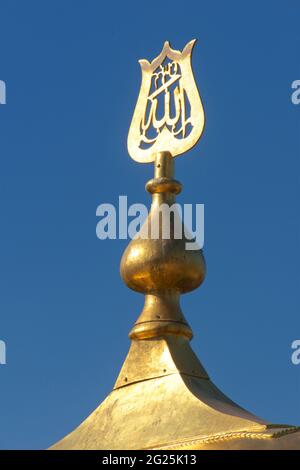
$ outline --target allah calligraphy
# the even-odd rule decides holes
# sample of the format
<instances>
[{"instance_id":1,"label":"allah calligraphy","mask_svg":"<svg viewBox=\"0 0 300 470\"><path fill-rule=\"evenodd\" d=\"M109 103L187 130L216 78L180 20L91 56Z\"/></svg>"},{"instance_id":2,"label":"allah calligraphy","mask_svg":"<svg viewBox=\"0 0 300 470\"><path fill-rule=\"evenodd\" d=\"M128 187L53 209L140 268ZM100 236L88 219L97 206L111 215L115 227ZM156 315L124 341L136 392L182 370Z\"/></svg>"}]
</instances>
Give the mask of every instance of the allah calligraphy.
<instances>
[{"instance_id":1,"label":"allah calligraphy","mask_svg":"<svg viewBox=\"0 0 300 470\"><path fill-rule=\"evenodd\" d=\"M142 69L142 81L139 95L128 135L128 150L131 157L138 162L154 162L156 152L168 151L174 156L181 154L193 147L199 139L203 131L205 118L202 104L193 75L191 64L191 55L195 39L186 45L182 52L173 50L166 41L159 56L150 63L144 59L139 61Z\"/></svg>"},{"instance_id":2,"label":"allah calligraphy","mask_svg":"<svg viewBox=\"0 0 300 470\"><path fill-rule=\"evenodd\" d=\"M181 76L178 63L173 61L165 66L161 65L158 71L152 75L152 86L154 90L148 97L148 106L150 102L150 109L147 117L147 111L141 123L141 142L148 144L154 143L165 126L167 126L170 132L175 136L182 134L183 139L185 136L188 123L190 123L190 118L186 119L185 94L181 81ZM157 119L159 96L163 96L163 102L164 114L161 119ZM177 84L173 92L175 114L172 118L170 107L171 105L170 100L172 91L171 87ZM147 133L152 126L155 130L156 134L154 138L148 138ZM179 121L181 124L177 130Z\"/></svg>"}]
</instances>

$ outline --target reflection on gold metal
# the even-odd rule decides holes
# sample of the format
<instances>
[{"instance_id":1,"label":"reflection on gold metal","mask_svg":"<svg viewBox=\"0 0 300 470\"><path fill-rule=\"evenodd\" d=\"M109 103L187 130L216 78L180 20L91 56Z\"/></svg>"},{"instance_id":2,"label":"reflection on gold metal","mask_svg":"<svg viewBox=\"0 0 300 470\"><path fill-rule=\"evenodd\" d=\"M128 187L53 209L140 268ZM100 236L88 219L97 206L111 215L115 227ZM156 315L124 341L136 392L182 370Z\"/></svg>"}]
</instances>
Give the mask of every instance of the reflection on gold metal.
<instances>
[{"instance_id":1,"label":"reflection on gold metal","mask_svg":"<svg viewBox=\"0 0 300 470\"><path fill-rule=\"evenodd\" d=\"M53 446L52 449L200 449L285 449L300 448L300 433L295 426L272 425L248 412L229 399L215 386L190 346L193 333L183 314L180 305L180 295L197 288L203 282L205 275L205 261L201 250L187 251L185 247L186 239L175 239L174 234L174 225L171 224L171 239L145 239L139 236L132 240L123 255L121 262L121 276L128 287L145 295L145 304L139 317L130 332L131 346L112 391L100 406L76 429ZM162 203L172 205L182 185L174 179L174 159L168 150L155 153L154 177L145 187L152 196L152 207L146 225L151 223ZM139 109L135 114L129 137L131 156L138 160L150 161L154 154L149 153L144 158L137 148L142 135L136 133L141 119L143 132L148 130L143 115ZM174 131L165 131L164 140L158 138L152 145L162 150L161 142L169 149L176 144ZM167 42L162 53L156 60L154 70L160 65L169 48ZM189 43L182 54L188 57L193 43ZM198 107L199 121L203 123L202 107ZM177 109L183 110L181 98L177 98ZM192 141L185 141L188 147L197 140L195 134ZM179 70L174 65L174 84ZM170 122L168 113L164 119L164 125ZM148 89L142 93L147 97ZM198 121L194 115L192 123ZM190 97L192 91L187 87ZM154 125L158 126L157 121L153 120Z\"/></svg>"},{"instance_id":2,"label":"reflection on gold metal","mask_svg":"<svg viewBox=\"0 0 300 470\"><path fill-rule=\"evenodd\" d=\"M129 132L128 139L128 151L132 158L139 162L145 163L154 161L156 153L163 151L168 151L174 156L184 153L195 145L202 133L204 126L204 111L194 78L191 63L191 53L196 40L192 40L185 47L182 52L174 50L170 47L169 42L165 42L164 46L160 54L150 63L144 59L139 61L142 69L142 81L140 91Z\"/></svg>"}]
</instances>

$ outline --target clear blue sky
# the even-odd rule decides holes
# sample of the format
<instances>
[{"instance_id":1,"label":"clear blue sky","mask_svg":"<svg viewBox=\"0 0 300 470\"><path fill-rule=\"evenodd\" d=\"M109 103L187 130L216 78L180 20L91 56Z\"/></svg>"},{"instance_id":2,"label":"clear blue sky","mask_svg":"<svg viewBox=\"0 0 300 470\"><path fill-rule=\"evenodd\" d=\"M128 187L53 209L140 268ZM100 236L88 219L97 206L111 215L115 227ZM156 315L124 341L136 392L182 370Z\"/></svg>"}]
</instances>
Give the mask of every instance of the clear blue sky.
<instances>
[{"instance_id":1,"label":"clear blue sky","mask_svg":"<svg viewBox=\"0 0 300 470\"><path fill-rule=\"evenodd\" d=\"M207 277L203 287L182 299L184 312L195 333L192 344L216 384L239 404L274 423L300 424L300 367L291 363L291 341L300 338L300 283L299 106L292 105L290 97L292 80L300 79L299 60L299 4L295 1L218 1L206 0L137 2L0 0L0 79L7 83L7 104L0 107L0 190L1 224L0 267L0 338L7 343L7 365L0 367L0 448L45 448L73 429L103 400L112 387L129 345L127 334L142 308L143 297L125 288L119 276L119 262L127 241L101 241L96 238L96 207L103 202L117 203L119 195L128 195L128 202L150 203L143 184L152 176L152 165L135 164L129 157L126 148L127 134L140 84L139 58L153 59L167 38L179 50L192 38L199 38L194 53L194 69L206 111L207 122L204 135L197 147L187 155L176 160L176 177L185 185L179 203L204 203L206 212L205 252L208 268Z\"/></svg>"}]
</instances>

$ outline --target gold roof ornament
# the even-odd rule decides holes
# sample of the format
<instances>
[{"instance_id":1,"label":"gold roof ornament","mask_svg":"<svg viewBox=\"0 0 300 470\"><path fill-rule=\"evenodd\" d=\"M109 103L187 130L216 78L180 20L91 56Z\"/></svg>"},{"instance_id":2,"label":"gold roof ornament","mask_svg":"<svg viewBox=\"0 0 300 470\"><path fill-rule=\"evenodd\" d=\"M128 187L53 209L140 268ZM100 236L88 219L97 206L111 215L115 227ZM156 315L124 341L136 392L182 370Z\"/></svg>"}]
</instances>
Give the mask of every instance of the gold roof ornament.
<instances>
[{"instance_id":1,"label":"gold roof ornament","mask_svg":"<svg viewBox=\"0 0 300 470\"><path fill-rule=\"evenodd\" d=\"M272 425L243 409L228 398L214 385L190 345L193 333L183 314L180 305L180 295L198 288L205 278L205 261L201 249L187 250L185 234L179 239L174 236L174 221L171 220L171 237L165 240L161 235L155 239L142 236L145 228L132 240L123 255L121 262L121 276L128 287L145 295L145 306L130 332L131 346L112 391L93 413L72 432L50 448L53 449L261 449L273 449L300 448L300 432L296 426ZM191 69L191 54L195 40L185 46L183 52L175 51L166 42L160 55L150 63L145 60L140 61L142 68L142 85L130 128L128 139L128 149L132 158L139 162L154 162L154 178L146 184L147 191L152 194L151 211L145 223L147 230L157 218L162 204L173 206L176 196L181 190L181 184L174 179L174 157L190 149L200 137L204 127L204 112ZM163 107L164 113L158 116L159 105Z\"/></svg>"},{"instance_id":2,"label":"gold roof ornament","mask_svg":"<svg viewBox=\"0 0 300 470\"><path fill-rule=\"evenodd\" d=\"M191 54L196 40L192 40L185 47L182 52L173 50L167 40L160 54L150 63L144 59L139 61L142 71L142 81L138 98L128 136L128 150L131 157L135 160L142 163L153 162L158 152L167 151L174 157L192 148L200 138L204 128L204 111L194 78L191 63ZM164 111L161 118L156 117L160 103ZM174 116L171 109L173 104Z\"/></svg>"}]
</instances>

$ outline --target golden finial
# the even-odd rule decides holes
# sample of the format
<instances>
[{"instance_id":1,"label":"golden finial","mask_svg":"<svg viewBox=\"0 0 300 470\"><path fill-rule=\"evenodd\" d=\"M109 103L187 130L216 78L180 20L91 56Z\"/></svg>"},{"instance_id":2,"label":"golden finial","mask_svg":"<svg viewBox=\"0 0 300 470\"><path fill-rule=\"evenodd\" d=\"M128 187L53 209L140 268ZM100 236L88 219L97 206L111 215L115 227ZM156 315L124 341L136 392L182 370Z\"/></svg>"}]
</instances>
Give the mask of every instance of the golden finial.
<instances>
[{"instance_id":1,"label":"golden finial","mask_svg":"<svg viewBox=\"0 0 300 470\"><path fill-rule=\"evenodd\" d=\"M175 238L175 219L169 214L170 238L144 236L146 231L150 232L154 224L158 222L160 234L163 229L162 225L165 221L160 219L162 206L174 207L175 197L181 190L181 184L174 179L174 156L181 154L192 147L200 137L204 126L204 112L191 67L191 55L195 40L191 40L185 47L182 52L173 50L167 41L158 57L151 62L140 60L142 71L142 84L128 135L128 149L132 158L139 162L154 162L154 178L146 184L146 188L153 198L150 214L140 232L131 242L125 251L121 261L121 275L125 283L132 289L146 294L145 306L130 334L131 339L141 339L158 337L163 334L174 334L192 338L192 332L184 317L179 304L179 295L199 287L205 276L205 262L201 250L186 250L185 228L181 230L182 238Z\"/></svg>"},{"instance_id":2,"label":"golden finial","mask_svg":"<svg viewBox=\"0 0 300 470\"><path fill-rule=\"evenodd\" d=\"M224 395L211 381L190 345L192 332L184 317L179 304L180 295L198 287L205 277L205 264L201 249L186 250L184 231L179 239L174 236L174 219L170 219L170 238L164 239L161 235L161 224L158 238L144 237L145 233L159 217L160 208L164 205L171 208L182 186L174 178L174 157L190 149L200 137L204 126L204 112L191 69L191 53L195 40L187 44L182 52L172 50L167 41L160 55L150 63L146 60L140 61L142 68L142 85L128 136L128 147L131 157L138 162L155 162L155 176L145 187L152 195L151 211L139 234L132 240L124 253L121 263L121 274L126 284L132 289L145 294L145 305L140 316L130 332L131 346L112 391L97 409L76 429L51 448L56 449L105 449L109 450L140 449L270 449L299 448L300 435L295 427L271 425L241 408ZM157 118L158 102L162 97L163 117ZM165 59L171 60L166 65Z\"/></svg>"},{"instance_id":3,"label":"golden finial","mask_svg":"<svg viewBox=\"0 0 300 470\"><path fill-rule=\"evenodd\" d=\"M167 151L174 157L187 151L195 145L203 132L205 119L203 107L194 78L191 63L191 55L196 40L192 40L184 48L182 52L172 49L167 40L160 54L151 63L144 59L139 61L142 71L142 80L139 94L131 124L128 137L128 150L131 157L138 162L145 163L154 161L156 153Z\"/></svg>"}]
</instances>

